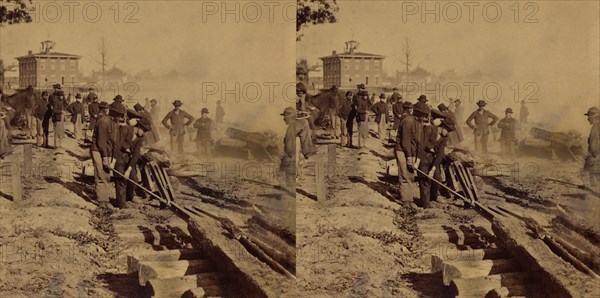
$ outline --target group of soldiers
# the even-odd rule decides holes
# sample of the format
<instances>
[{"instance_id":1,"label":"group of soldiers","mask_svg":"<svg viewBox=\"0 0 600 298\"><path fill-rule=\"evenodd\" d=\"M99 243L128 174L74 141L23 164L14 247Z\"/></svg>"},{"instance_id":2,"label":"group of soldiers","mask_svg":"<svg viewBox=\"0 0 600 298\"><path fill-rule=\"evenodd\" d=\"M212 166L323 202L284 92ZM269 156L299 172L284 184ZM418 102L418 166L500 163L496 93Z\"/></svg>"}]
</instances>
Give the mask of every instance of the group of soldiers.
<instances>
[{"instance_id":1,"label":"group of soldiers","mask_svg":"<svg viewBox=\"0 0 600 298\"><path fill-rule=\"evenodd\" d=\"M373 97L370 98L364 84L359 84L355 92L347 91L336 112L340 120L341 145L352 148L365 148L369 132L368 123L369 112L374 113L374 121L377 125L377 137L384 140L386 131L396 135L395 155L397 162L401 199L411 199L415 196L419 197L419 205L424 208L429 208L430 202L438 199L446 147L456 147L464 141L462 126L466 124L473 132L473 141L476 154L488 154L488 138L491 133L496 141L495 125L501 134L497 139L500 144L500 156L514 160L519 127L527 124L529 113L524 101L521 104L519 121L513 117L513 111L510 107L505 109L503 118L498 117L485 108L487 104L483 99L476 102L477 108L465 119L461 99L450 99L450 106L442 103L435 108L428 104L428 98L424 95L419 96L415 104L404 100L395 87L392 96L386 97L384 93L379 96L379 102L373 104ZM593 185L599 185L600 165L600 148L599 125L600 112L596 107L587 112L592 128L589 140L589 153L585 167L590 173ZM309 145L303 145L310 139L311 133L309 127L310 121L298 123L305 117L298 116L294 122L297 129L288 139L300 137L302 141L302 152L311 152ZM306 100L306 89L302 83L296 85L298 115L310 115ZM353 146L354 122L358 125L358 147ZM293 108L287 108L283 115L287 118L293 118ZM328 90L337 94L338 90L335 85Z\"/></svg>"}]
</instances>

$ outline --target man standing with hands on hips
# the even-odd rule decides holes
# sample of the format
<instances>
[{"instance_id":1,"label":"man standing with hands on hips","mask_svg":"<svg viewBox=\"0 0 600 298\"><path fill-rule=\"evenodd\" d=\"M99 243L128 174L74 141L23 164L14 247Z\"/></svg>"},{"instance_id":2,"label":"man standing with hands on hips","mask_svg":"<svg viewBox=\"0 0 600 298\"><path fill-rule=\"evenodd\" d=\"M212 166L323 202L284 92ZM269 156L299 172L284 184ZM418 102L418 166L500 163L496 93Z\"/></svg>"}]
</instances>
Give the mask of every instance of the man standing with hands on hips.
<instances>
[{"instance_id":1,"label":"man standing with hands on hips","mask_svg":"<svg viewBox=\"0 0 600 298\"><path fill-rule=\"evenodd\" d=\"M171 151L174 152L177 146L177 153L183 153L183 146L184 136L186 131L186 127L193 123L194 117L184 111L180 109L183 103L179 100L175 100L173 103L174 109L167 114L162 121L162 123L166 128L170 130L170 134L171 138L170 142L171 144Z\"/></svg>"}]
</instances>

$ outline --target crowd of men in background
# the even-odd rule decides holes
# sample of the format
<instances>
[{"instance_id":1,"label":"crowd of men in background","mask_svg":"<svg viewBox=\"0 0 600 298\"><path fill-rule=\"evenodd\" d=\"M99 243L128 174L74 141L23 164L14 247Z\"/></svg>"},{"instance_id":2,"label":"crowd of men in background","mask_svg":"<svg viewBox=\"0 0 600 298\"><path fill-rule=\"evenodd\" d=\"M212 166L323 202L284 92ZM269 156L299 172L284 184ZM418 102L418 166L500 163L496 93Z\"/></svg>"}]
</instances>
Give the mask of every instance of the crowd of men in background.
<instances>
[{"instance_id":1,"label":"crowd of men in background","mask_svg":"<svg viewBox=\"0 0 600 298\"><path fill-rule=\"evenodd\" d=\"M460 99L450 99L448 106L442 102L435 108L430 105L425 95L420 95L415 104L404 100L395 87L390 97L382 93L379 97L379 102L373 104L374 96L370 97L365 85L359 84L355 92L347 91L337 110L337 115L341 120L340 131L341 145L351 148L366 148L369 135L369 112L374 113L374 121L377 125L376 134L379 139L395 138L396 143L394 151L398 168L400 199L410 200L414 197L419 197L418 205L429 209L430 201L437 201L442 181L442 169L447 147L459 148L464 140L463 124L473 131L473 145L475 154L487 154L490 134L500 143L500 157L513 160L516 156L515 149L518 143L517 133L521 127L527 124L529 113L524 101L521 102L519 122L513 116L513 111L511 107L504 109L504 117L501 119L485 108L487 104L483 99L476 102L477 108L464 120L464 110ZM591 185L598 187L600 174L600 111L595 107L589 110L587 115L592 127L588 141L589 148L584 169L590 173ZM299 82L296 89L298 97L297 104L297 111L306 111L306 88ZM354 123L358 125L358 147L353 144ZM338 92L337 87L332 85L331 92ZM500 131L500 136L496 138L495 127Z\"/></svg>"}]
</instances>

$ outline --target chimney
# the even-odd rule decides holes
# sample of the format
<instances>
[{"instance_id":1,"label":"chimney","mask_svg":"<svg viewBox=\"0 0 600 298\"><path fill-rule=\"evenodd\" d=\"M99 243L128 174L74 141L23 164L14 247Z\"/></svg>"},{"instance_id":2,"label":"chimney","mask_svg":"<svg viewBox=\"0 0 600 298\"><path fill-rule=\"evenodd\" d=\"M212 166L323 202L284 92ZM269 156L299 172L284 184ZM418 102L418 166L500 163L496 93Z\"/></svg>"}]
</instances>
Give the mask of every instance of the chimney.
<instances>
[{"instance_id":1,"label":"chimney","mask_svg":"<svg viewBox=\"0 0 600 298\"><path fill-rule=\"evenodd\" d=\"M332 51L332 55L336 55L338 53L335 51L336 50Z\"/></svg>"},{"instance_id":2,"label":"chimney","mask_svg":"<svg viewBox=\"0 0 600 298\"><path fill-rule=\"evenodd\" d=\"M33 54L31 49L30 51L29 49L28 54L28 55L32 55Z\"/></svg>"}]
</instances>

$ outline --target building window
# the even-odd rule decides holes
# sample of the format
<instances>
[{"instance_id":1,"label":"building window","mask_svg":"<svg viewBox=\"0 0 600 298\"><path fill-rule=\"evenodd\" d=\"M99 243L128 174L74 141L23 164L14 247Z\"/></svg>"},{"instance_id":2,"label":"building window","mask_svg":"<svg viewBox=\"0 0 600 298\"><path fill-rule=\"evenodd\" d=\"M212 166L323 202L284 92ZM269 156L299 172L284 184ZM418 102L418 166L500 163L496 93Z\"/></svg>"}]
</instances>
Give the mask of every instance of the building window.
<instances>
[{"instance_id":1,"label":"building window","mask_svg":"<svg viewBox=\"0 0 600 298\"><path fill-rule=\"evenodd\" d=\"M368 61L366 61L365 66L365 70L368 71L370 70L370 65L371 67L372 60Z\"/></svg>"},{"instance_id":2,"label":"building window","mask_svg":"<svg viewBox=\"0 0 600 298\"><path fill-rule=\"evenodd\" d=\"M381 62L377 61L375 64L375 70L378 71L379 69L379 63Z\"/></svg>"},{"instance_id":3,"label":"building window","mask_svg":"<svg viewBox=\"0 0 600 298\"><path fill-rule=\"evenodd\" d=\"M379 78L380 77L376 76L376 85L379 85Z\"/></svg>"},{"instance_id":4,"label":"building window","mask_svg":"<svg viewBox=\"0 0 600 298\"><path fill-rule=\"evenodd\" d=\"M61 70L65 70L65 61L63 60L61 61L60 62L60 68Z\"/></svg>"},{"instance_id":5,"label":"building window","mask_svg":"<svg viewBox=\"0 0 600 298\"><path fill-rule=\"evenodd\" d=\"M52 60L50 62L50 68L51 70L55 70L56 66L56 62L55 64L56 61Z\"/></svg>"},{"instance_id":6,"label":"building window","mask_svg":"<svg viewBox=\"0 0 600 298\"><path fill-rule=\"evenodd\" d=\"M365 85L368 85L369 83L369 79L367 75L365 78Z\"/></svg>"}]
</instances>

